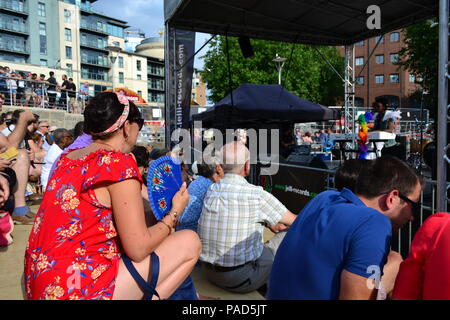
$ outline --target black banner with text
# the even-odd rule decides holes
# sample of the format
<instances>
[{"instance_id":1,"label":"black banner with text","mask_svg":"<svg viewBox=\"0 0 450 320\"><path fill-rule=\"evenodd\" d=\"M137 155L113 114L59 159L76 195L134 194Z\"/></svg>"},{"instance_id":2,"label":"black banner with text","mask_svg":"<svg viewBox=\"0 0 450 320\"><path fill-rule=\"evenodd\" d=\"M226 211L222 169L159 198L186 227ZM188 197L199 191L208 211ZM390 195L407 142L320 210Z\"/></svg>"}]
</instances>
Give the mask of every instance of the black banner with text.
<instances>
[{"instance_id":1,"label":"black banner with text","mask_svg":"<svg viewBox=\"0 0 450 320\"><path fill-rule=\"evenodd\" d=\"M166 101L166 146L170 141L171 134L174 130L180 128L189 128L189 123L190 109L192 90L192 81L194 62L192 57L195 52L195 32L169 28L167 37L168 43L166 47L168 51L166 55L168 70L166 74L166 88L167 92Z\"/></svg>"}]
</instances>

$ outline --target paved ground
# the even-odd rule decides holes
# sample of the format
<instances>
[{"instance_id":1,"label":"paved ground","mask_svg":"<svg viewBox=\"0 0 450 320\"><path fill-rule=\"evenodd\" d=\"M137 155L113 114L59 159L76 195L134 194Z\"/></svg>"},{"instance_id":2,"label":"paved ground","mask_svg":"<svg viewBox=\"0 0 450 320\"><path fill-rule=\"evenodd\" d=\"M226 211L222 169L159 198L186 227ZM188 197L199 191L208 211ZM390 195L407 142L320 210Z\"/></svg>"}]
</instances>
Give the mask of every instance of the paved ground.
<instances>
[{"instance_id":1,"label":"paved ground","mask_svg":"<svg viewBox=\"0 0 450 320\"><path fill-rule=\"evenodd\" d=\"M24 254L29 234L31 230L32 226L20 226L16 225L13 232L14 242L11 246L0 248L0 300L20 300L24 299L23 282L23 272ZM199 269L195 269L192 274L195 285L199 293L204 296L229 300L262 300L264 299L257 291L246 294L238 294L226 292L210 283L202 274ZM32 206L32 211L36 212L37 208ZM268 233L266 237L271 236Z\"/></svg>"}]
</instances>

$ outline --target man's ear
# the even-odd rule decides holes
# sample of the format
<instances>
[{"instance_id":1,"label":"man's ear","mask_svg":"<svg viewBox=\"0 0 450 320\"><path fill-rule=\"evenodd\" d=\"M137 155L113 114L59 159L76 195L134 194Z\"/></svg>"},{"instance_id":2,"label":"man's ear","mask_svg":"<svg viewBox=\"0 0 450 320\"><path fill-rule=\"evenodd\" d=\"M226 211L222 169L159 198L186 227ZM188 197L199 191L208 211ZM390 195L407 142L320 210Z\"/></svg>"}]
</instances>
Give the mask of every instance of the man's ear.
<instances>
[{"instance_id":1,"label":"man's ear","mask_svg":"<svg viewBox=\"0 0 450 320\"><path fill-rule=\"evenodd\" d=\"M250 173L250 160L247 160L245 163L245 171L247 175Z\"/></svg>"},{"instance_id":2,"label":"man's ear","mask_svg":"<svg viewBox=\"0 0 450 320\"><path fill-rule=\"evenodd\" d=\"M385 199L383 204L384 204L387 210L389 210L393 208L396 204L398 201L399 191L394 189L386 195Z\"/></svg>"}]
</instances>

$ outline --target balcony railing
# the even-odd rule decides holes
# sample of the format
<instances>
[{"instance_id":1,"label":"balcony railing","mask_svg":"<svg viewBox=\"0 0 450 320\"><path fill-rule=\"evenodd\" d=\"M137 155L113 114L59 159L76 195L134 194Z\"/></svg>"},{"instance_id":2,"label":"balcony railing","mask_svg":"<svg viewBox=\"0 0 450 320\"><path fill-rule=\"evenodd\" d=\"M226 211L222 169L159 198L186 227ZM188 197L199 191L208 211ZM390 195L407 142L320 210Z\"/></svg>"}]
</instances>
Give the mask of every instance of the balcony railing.
<instances>
[{"instance_id":1,"label":"balcony railing","mask_svg":"<svg viewBox=\"0 0 450 320\"><path fill-rule=\"evenodd\" d=\"M106 58L106 61L100 60L96 58L91 58L87 57L89 58L83 58L81 59L81 63L93 65L108 68L110 68L110 64Z\"/></svg>"},{"instance_id":2,"label":"balcony railing","mask_svg":"<svg viewBox=\"0 0 450 320\"><path fill-rule=\"evenodd\" d=\"M81 10L88 12L93 12L93 10L90 3L79 3L81 4L79 6Z\"/></svg>"},{"instance_id":3,"label":"balcony railing","mask_svg":"<svg viewBox=\"0 0 450 320\"><path fill-rule=\"evenodd\" d=\"M150 68L148 68L147 71L148 74L152 75L161 76L163 77L164 75L164 68L155 70L153 70Z\"/></svg>"},{"instance_id":4,"label":"balcony railing","mask_svg":"<svg viewBox=\"0 0 450 320\"><path fill-rule=\"evenodd\" d=\"M106 50L107 45L106 43L102 45L101 45L96 41L94 41L82 40L81 43L82 46L86 46L86 47L98 49L108 51L107 48Z\"/></svg>"},{"instance_id":5,"label":"balcony railing","mask_svg":"<svg viewBox=\"0 0 450 320\"><path fill-rule=\"evenodd\" d=\"M87 79L92 80L109 82L109 75L107 74L101 74L86 72L82 71L81 76L82 79Z\"/></svg>"},{"instance_id":6,"label":"balcony railing","mask_svg":"<svg viewBox=\"0 0 450 320\"><path fill-rule=\"evenodd\" d=\"M30 51L27 45L19 45L16 43L12 42L14 41L5 42L0 42L0 50L4 50L12 52L20 53L29 54Z\"/></svg>"},{"instance_id":7,"label":"balcony railing","mask_svg":"<svg viewBox=\"0 0 450 320\"><path fill-rule=\"evenodd\" d=\"M149 83L148 85L148 89L155 90L164 91L164 85L155 84Z\"/></svg>"},{"instance_id":8,"label":"balcony railing","mask_svg":"<svg viewBox=\"0 0 450 320\"><path fill-rule=\"evenodd\" d=\"M91 24L83 20L82 20L80 25L80 29L81 28L93 31L104 34L108 34L105 24L103 28L95 24Z\"/></svg>"},{"instance_id":9,"label":"balcony railing","mask_svg":"<svg viewBox=\"0 0 450 320\"><path fill-rule=\"evenodd\" d=\"M29 34L27 26L23 24L20 24L18 25L12 22L6 21L0 21L0 29L16 32L18 32L24 34Z\"/></svg>"},{"instance_id":10,"label":"balcony railing","mask_svg":"<svg viewBox=\"0 0 450 320\"><path fill-rule=\"evenodd\" d=\"M27 5L20 1L14 0L0 0L0 9L4 9L28 15L28 9Z\"/></svg>"}]
</instances>

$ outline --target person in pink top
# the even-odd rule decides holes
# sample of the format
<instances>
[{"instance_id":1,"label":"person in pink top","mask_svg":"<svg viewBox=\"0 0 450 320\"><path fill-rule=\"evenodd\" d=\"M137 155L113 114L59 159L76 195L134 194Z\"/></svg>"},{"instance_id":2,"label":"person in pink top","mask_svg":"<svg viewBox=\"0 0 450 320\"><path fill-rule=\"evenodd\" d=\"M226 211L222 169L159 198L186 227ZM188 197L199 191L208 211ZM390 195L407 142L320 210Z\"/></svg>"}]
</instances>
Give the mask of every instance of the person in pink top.
<instances>
[{"instance_id":1,"label":"person in pink top","mask_svg":"<svg viewBox=\"0 0 450 320\"><path fill-rule=\"evenodd\" d=\"M395 283L393 294L393 299L412 300L450 300L450 214L441 212L429 217L417 232L411 245L409 256L402 263L397 277Z\"/></svg>"}]
</instances>

